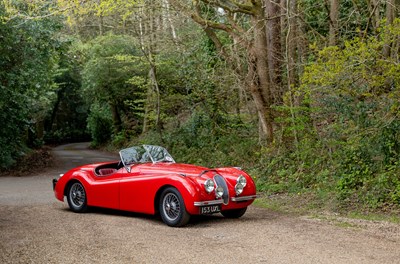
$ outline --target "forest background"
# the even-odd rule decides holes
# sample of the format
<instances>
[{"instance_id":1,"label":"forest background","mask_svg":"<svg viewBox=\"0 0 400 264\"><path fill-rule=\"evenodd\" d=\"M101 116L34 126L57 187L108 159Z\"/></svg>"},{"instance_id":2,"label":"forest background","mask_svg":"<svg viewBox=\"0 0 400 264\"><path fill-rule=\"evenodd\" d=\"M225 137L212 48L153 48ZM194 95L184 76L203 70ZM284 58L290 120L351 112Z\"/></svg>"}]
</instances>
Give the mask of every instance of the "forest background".
<instances>
[{"instance_id":1,"label":"forest background","mask_svg":"<svg viewBox=\"0 0 400 264\"><path fill-rule=\"evenodd\" d=\"M164 145L178 161L208 166L241 166L252 175L259 191L269 196L286 195L293 201L304 198L309 206L316 206L335 211L354 210L400 212L400 62L399 58L400 40L399 0L136 0L3 0L0 4L0 167L7 169L32 150L46 144L91 140L94 147L121 148L125 146L144 143Z\"/></svg>"}]
</instances>

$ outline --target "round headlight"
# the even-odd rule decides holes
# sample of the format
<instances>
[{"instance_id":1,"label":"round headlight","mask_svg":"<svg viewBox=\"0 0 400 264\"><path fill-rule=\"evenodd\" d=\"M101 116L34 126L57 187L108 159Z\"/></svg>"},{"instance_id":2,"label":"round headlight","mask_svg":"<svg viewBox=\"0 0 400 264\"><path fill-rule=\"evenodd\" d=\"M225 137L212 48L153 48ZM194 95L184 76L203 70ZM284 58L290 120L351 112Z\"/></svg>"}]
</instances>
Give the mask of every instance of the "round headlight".
<instances>
[{"instance_id":1,"label":"round headlight","mask_svg":"<svg viewBox=\"0 0 400 264\"><path fill-rule=\"evenodd\" d=\"M242 175L240 175L237 179L237 183L240 183L243 187L244 188L246 186L247 182L246 178Z\"/></svg>"},{"instance_id":2,"label":"round headlight","mask_svg":"<svg viewBox=\"0 0 400 264\"><path fill-rule=\"evenodd\" d=\"M221 186L217 186L217 188L215 190L215 194L217 198L219 198L223 196L224 191L222 187Z\"/></svg>"},{"instance_id":3,"label":"round headlight","mask_svg":"<svg viewBox=\"0 0 400 264\"><path fill-rule=\"evenodd\" d=\"M215 185L213 180L211 179L207 179L204 184L205 189L207 193L211 193L214 189Z\"/></svg>"},{"instance_id":4,"label":"round headlight","mask_svg":"<svg viewBox=\"0 0 400 264\"><path fill-rule=\"evenodd\" d=\"M244 187L241 183L238 182L235 186L235 189L236 195L240 195L243 191Z\"/></svg>"}]
</instances>

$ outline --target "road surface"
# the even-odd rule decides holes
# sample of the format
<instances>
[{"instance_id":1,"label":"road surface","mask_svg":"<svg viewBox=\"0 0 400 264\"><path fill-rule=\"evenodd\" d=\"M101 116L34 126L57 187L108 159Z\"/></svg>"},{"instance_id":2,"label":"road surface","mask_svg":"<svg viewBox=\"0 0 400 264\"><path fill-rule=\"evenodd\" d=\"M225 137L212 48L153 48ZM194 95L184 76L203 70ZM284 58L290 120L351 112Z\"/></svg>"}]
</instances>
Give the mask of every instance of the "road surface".
<instances>
[{"instance_id":1,"label":"road surface","mask_svg":"<svg viewBox=\"0 0 400 264\"><path fill-rule=\"evenodd\" d=\"M69 211L67 204L56 200L52 194L51 179L70 168L83 164L119 158L114 155L87 149L87 144L77 143L57 147L52 151L57 158L54 168L29 177L0 177L0 263L219 263L347 263L400 263L400 227L396 224L355 220L338 220L330 221L301 216L286 215L252 205L242 218L234 220L226 219L219 215L194 219L184 228L172 228L167 226L157 217L110 210L92 209L89 213L77 214Z\"/></svg>"}]
</instances>

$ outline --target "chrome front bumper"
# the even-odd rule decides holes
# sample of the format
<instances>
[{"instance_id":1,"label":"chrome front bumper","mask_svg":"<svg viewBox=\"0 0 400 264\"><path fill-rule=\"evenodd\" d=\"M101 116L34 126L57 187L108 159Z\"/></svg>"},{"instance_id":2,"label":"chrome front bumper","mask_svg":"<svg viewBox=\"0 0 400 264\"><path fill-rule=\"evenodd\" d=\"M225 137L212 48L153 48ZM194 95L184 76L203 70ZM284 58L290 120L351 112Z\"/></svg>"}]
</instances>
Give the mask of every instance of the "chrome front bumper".
<instances>
[{"instance_id":1,"label":"chrome front bumper","mask_svg":"<svg viewBox=\"0 0 400 264\"><path fill-rule=\"evenodd\" d=\"M198 206L197 207L201 206L216 205L223 204L223 200L221 199L217 200L214 200L198 202L194 202L194 206ZM234 202L240 202L252 200L256 199L259 196L255 195L250 195L250 196L232 197L231 196L231 201Z\"/></svg>"},{"instance_id":2,"label":"chrome front bumper","mask_svg":"<svg viewBox=\"0 0 400 264\"><path fill-rule=\"evenodd\" d=\"M221 199L219 200L204 201L200 202L194 202L194 206L201 206L216 205L223 204L223 200Z\"/></svg>"},{"instance_id":3,"label":"chrome front bumper","mask_svg":"<svg viewBox=\"0 0 400 264\"><path fill-rule=\"evenodd\" d=\"M54 179L52 180L53 192L58 181L58 179Z\"/></svg>"},{"instance_id":4,"label":"chrome front bumper","mask_svg":"<svg viewBox=\"0 0 400 264\"><path fill-rule=\"evenodd\" d=\"M251 195L249 196L233 197L232 196L231 201L235 202L239 202L253 200L257 198L259 196L255 195Z\"/></svg>"}]
</instances>

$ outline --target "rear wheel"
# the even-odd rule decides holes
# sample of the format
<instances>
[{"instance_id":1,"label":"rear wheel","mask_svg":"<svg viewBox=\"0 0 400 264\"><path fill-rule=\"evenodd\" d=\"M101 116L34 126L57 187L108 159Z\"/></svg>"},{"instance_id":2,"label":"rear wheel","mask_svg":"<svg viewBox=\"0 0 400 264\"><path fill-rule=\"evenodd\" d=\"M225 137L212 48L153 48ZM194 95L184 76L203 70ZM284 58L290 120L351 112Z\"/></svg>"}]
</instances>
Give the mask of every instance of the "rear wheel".
<instances>
[{"instance_id":1,"label":"rear wheel","mask_svg":"<svg viewBox=\"0 0 400 264\"><path fill-rule=\"evenodd\" d=\"M229 218L239 218L244 215L247 209L247 207L244 208L231 210L221 211L221 213L224 217Z\"/></svg>"},{"instance_id":2,"label":"rear wheel","mask_svg":"<svg viewBox=\"0 0 400 264\"><path fill-rule=\"evenodd\" d=\"M172 187L167 187L161 194L159 204L159 209L161 217L164 223L170 226L177 227L183 226L189 222L190 216L186 210L183 199L181 195L177 189Z\"/></svg>"},{"instance_id":3,"label":"rear wheel","mask_svg":"<svg viewBox=\"0 0 400 264\"><path fill-rule=\"evenodd\" d=\"M85 190L83 185L79 182L75 182L70 185L70 186L67 192L67 199L70 209L75 212L79 213L87 211L87 199Z\"/></svg>"}]
</instances>

